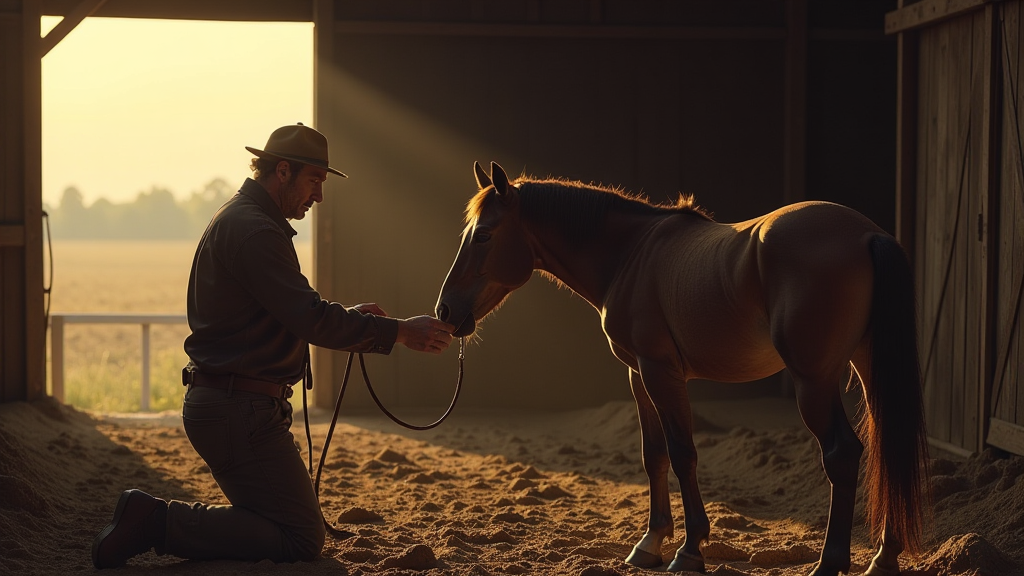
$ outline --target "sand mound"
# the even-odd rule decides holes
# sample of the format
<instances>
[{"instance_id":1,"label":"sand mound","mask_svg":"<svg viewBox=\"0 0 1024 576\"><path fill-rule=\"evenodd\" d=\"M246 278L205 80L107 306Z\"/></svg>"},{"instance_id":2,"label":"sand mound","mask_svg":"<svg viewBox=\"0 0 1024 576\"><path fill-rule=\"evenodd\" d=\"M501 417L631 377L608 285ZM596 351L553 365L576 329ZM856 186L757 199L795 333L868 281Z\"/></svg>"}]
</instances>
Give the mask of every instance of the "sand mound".
<instances>
[{"instance_id":1,"label":"sand mound","mask_svg":"<svg viewBox=\"0 0 1024 576\"><path fill-rule=\"evenodd\" d=\"M621 563L646 529L648 493L641 461L635 406L623 402L566 413L458 413L443 427L424 433L404 431L376 416L348 417L339 423L321 482L321 498L326 516L358 536L341 542L329 539L320 560L296 565L236 562L187 562L150 553L132 560L119 574L434 574L438 575L531 574L598 576L652 574ZM51 401L0 404L0 575L94 573L89 556L93 537L109 520L120 491L133 486L165 498L224 502L204 463L195 455L175 416L128 418L87 414ZM704 549L709 573L725 576L742 575L776 576L807 573L816 561L824 534L829 494L816 443L800 424L790 400L764 399L751 401L695 404L700 484L713 531ZM1024 574L1024 459L989 450L969 459L936 458L929 487L934 502L925 555L903 562L914 573L934 576ZM863 572L873 555L862 521L854 526L853 573ZM670 477L677 534L664 545L663 556L668 561L684 538L678 482ZM315 456L324 442L330 414L312 413ZM301 442L301 424L293 430Z\"/></svg>"}]
</instances>

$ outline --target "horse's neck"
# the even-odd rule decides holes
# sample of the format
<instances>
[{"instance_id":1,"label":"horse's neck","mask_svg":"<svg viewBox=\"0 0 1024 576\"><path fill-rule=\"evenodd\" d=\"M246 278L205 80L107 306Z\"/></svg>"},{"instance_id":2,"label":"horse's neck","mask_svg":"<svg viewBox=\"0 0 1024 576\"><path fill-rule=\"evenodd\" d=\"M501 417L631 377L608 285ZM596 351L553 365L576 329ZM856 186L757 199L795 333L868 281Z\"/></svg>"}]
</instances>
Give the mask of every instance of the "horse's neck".
<instances>
[{"instance_id":1,"label":"horse's neck","mask_svg":"<svg viewBox=\"0 0 1024 576\"><path fill-rule=\"evenodd\" d=\"M547 228L533 230L531 235L535 260L535 269L543 271L555 277L596 308L600 309L611 284L647 230L663 217L650 215L609 214L605 231L583 246L573 246L559 230Z\"/></svg>"}]
</instances>

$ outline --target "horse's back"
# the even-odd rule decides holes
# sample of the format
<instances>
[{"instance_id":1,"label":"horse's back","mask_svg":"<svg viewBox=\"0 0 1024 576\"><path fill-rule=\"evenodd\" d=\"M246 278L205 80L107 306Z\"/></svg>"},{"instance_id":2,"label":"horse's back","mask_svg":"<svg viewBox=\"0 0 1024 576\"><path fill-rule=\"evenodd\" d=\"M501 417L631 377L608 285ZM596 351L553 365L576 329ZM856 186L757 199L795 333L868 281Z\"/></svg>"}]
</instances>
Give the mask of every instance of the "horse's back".
<instances>
[{"instance_id":1,"label":"horse's back","mask_svg":"<svg viewBox=\"0 0 1024 576\"><path fill-rule=\"evenodd\" d=\"M693 376L723 381L744 381L764 377L781 369L787 350L779 350L779 345L801 347L819 353L827 341L847 356L866 330L871 301L872 274L868 240L883 231L868 219L850 208L825 202L806 202L787 206L757 218L733 224L719 224L681 215L665 221L652 238L646 269L675 340Z\"/></svg>"}]
</instances>

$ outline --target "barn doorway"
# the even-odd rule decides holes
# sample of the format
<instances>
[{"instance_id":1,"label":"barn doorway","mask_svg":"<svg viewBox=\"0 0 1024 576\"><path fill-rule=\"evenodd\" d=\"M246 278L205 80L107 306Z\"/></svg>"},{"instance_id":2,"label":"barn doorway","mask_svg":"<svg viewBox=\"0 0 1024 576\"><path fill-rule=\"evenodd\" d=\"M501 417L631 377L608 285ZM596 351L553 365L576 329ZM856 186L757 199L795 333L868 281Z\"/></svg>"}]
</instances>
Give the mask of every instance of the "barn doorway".
<instances>
[{"instance_id":1,"label":"barn doorway","mask_svg":"<svg viewBox=\"0 0 1024 576\"><path fill-rule=\"evenodd\" d=\"M88 17L42 59L42 187L44 210L49 214L53 251L52 314L185 314L185 285L195 244L213 213L249 175L247 146L261 146L274 128L299 121L313 125L313 24L309 22L237 22ZM179 369L186 360L181 343L188 329L181 323L152 326L151 335L140 336L140 323L67 325L64 335L61 378L66 402L79 407L115 411L178 409L180 402ZM294 224L299 233L296 246L304 271L312 273L311 217ZM44 35L62 19L44 16L40 24ZM54 360L48 353L48 382L53 393ZM142 392L147 359L150 372L148 398Z\"/></svg>"}]
</instances>

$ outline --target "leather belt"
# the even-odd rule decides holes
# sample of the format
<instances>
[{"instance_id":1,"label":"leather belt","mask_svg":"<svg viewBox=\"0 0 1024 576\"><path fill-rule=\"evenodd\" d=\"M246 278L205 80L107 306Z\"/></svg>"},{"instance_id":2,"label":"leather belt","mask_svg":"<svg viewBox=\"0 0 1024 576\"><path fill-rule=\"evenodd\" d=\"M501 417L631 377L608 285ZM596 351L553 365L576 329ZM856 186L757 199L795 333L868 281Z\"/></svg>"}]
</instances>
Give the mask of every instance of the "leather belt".
<instances>
[{"instance_id":1,"label":"leather belt","mask_svg":"<svg viewBox=\"0 0 1024 576\"><path fill-rule=\"evenodd\" d=\"M183 385L188 385L228 390L236 390L253 393L262 394L281 399L288 399L294 394L291 385L280 385L269 381L253 379L235 375L220 375L206 374L185 369L183 373Z\"/></svg>"}]
</instances>

